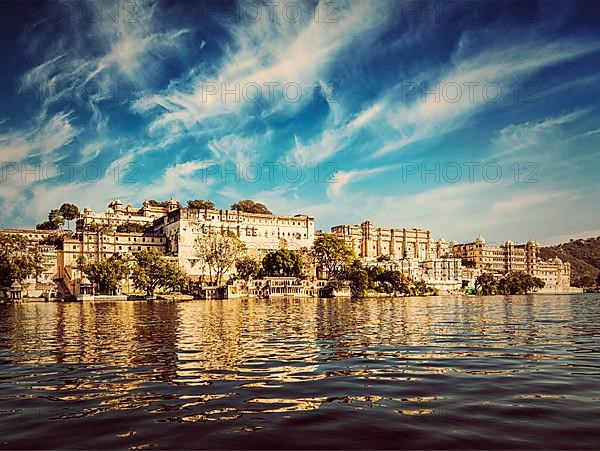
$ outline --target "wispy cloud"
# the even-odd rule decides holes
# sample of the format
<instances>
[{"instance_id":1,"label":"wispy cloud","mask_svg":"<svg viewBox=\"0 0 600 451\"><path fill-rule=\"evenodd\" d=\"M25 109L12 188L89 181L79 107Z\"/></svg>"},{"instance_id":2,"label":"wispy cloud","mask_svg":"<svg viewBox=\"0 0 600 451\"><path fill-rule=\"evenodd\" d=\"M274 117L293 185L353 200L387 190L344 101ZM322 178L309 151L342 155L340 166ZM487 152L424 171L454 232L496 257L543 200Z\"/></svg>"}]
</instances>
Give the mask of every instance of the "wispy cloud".
<instances>
[{"instance_id":1,"label":"wispy cloud","mask_svg":"<svg viewBox=\"0 0 600 451\"><path fill-rule=\"evenodd\" d=\"M362 111L353 119L346 124L335 128L331 128L327 129L305 146L302 142L299 137L295 136L295 147L286 153L286 162L291 163L296 163L302 166L305 166L311 163L319 163L328 159L334 156L338 153L348 148L359 131L370 124L382 114L384 107L382 103L376 103Z\"/></svg>"},{"instance_id":2,"label":"wispy cloud","mask_svg":"<svg viewBox=\"0 0 600 451\"><path fill-rule=\"evenodd\" d=\"M246 108L254 106L254 102L246 100L261 91L267 100L260 114L267 116L276 112L291 114L313 99L314 83L329 82L326 78L327 70L339 51L350 46L367 33L378 33L388 17L381 13L387 7L387 2L372 4L360 2L343 2L335 8L339 13L334 24L322 21L306 20L300 24L285 19L283 14L275 14L272 22L266 14L255 22L236 24L228 29L233 42L221 59L222 64L200 72L186 83L185 89L176 84L164 92L146 96L136 103L137 111L147 111L159 107L161 111L152 126L167 126L173 121L184 124L188 128L206 119L226 115L240 115ZM283 87L293 84L301 89L301 95L282 93ZM323 8L322 3L312 7L309 1L300 6L306 12L314 8ZM225 88L238 94L224 94ZM246 96L248 86L254 86Z\"/></svg>"},{"instance_id":3,"label":"wispy cloud","mask_svg":"<svg viewBox=\"0 0 600 451\"><path fill-rule=\"evenodd\" d=\"M537 40L488 48L473 56L464 57L457 55L443 75L432 80L424 74L422 78L409 86L405 83L400 85L401 93L396 90L387 103L387 123L397 131L397 138L392 139L372 155L377 157L399 150L410 144L445 134L465 125L472 114L486 107L492 107L501 102L513 102L515 97L509 86L544 68L577 58L600 50L600 45L594 41L567 40L550 43ZM416 92L409 96L408 92Z\"/></svg>"},{"instance_id":4,"label":"wispy cloud","mask_svg":"<svg viewBox=\"0 0 600 451\"><path fill-rule=\"evenodd\" d=\"M23 162L32 157L38 157L46 159L58 150L72 142L74 138L80 132L72 124L72 113L67 113L61 112L49 118L42 117L35 126L31 125L26 129L9 129L0 136L0 163L6 163L8 162L19 163Z\"/></svg>"}]
</instances>

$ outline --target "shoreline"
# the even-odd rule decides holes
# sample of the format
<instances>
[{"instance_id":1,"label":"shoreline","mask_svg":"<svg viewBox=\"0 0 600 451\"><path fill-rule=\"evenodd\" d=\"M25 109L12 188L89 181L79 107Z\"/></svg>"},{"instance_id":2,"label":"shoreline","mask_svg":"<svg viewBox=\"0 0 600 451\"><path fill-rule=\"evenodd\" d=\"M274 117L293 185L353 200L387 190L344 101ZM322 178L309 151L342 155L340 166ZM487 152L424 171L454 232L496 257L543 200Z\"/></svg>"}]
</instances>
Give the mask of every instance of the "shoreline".
<instances>
[{"instance_id":1,"label":"shoreline","mask_svg":"<svg viewBox=\"0 0 600 451\"><path fill-rule=\"evenodd\" d=\"M112 299L106 296L102 296L98 299L82 300L70 300L52 299L48 300L41 298L25 298L18 300L1 300L0 304L42 303L71 304L81 304L101 302L186 302L216 300L221 301L250 300L260 300L264 301L281 300L333 299L366 300L374 299L407 298L435 298L454 297L477 298L507 297L522 296L561 296L585 294L598 294L598 292L574 291L567 292L537 292L533 293L509 295L499 294L490 295L459 293L441 293L438 295L398 295L381 293L368 295L363 297L314 297L280 296L263 298L250 296L246 297L239 297L228 299L205 299L190 297L168 296L159 296L151 301L139 298L125 299L119 298Z\"/></svg>"}]
</instances>

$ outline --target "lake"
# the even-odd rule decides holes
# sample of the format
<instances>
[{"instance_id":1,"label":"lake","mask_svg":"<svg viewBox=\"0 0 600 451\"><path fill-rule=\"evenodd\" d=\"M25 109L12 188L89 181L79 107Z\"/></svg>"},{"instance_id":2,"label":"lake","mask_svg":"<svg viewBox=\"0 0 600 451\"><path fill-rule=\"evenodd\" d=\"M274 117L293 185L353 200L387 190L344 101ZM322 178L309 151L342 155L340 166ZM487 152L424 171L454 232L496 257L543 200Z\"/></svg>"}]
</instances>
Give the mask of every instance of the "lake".
<instances>
[{"instance_id":1,"label":"lake","mask_svg":"<svg viewBox=\"0 0 600 451\"><path fill-rule=\"evenodd\" d=\"M25 303L0 305L0 448L58 449L269 448L419 448L553 448L600 449L600 294L370 299L305 299L160 302Z\"/></svg>"}]
</instances>

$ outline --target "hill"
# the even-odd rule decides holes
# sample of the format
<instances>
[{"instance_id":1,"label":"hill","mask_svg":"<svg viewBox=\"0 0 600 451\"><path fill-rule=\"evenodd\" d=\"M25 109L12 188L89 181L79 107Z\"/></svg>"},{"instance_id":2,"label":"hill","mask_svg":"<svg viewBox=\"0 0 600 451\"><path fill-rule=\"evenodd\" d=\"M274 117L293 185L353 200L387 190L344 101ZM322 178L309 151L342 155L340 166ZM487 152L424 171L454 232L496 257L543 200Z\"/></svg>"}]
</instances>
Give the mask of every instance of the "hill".
<instances>
[{"instance_id":1,"label":"hill","mask_svg":"<svg viewBox=\"0 0 600 451\"><path fill-rule=\"evenodd\" d=\"M595 285L600 273L600 237L592 238L571 240L568 242L553 246L544 247L540 248L541 257L545 260L556 257L571 264L571 284L574 286L591 286Z\"/></svg>"}]
</instances>

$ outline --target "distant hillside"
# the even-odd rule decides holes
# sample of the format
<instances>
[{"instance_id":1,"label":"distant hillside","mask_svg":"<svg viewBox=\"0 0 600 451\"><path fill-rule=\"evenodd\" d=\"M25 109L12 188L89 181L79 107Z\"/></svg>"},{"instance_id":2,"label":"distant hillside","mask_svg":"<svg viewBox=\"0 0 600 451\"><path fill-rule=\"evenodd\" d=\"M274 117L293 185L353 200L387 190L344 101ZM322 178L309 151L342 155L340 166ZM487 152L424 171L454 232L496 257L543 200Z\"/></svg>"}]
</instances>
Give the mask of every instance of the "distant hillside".
<instances>
[{"instance_id":1,"label":"distant hillside","mask_svg":"<svg viewBox=\"0 0 600 451\"><path fill-rule=\"evenodd\" d=\"M595 284L600 272L600 237L594 238L571 240L567 243L546 247L542 247L540 250L541 257L545 260L556 257L571 264L571 284L575 286L591 286Z\"/></svg>"}]
</instances>

